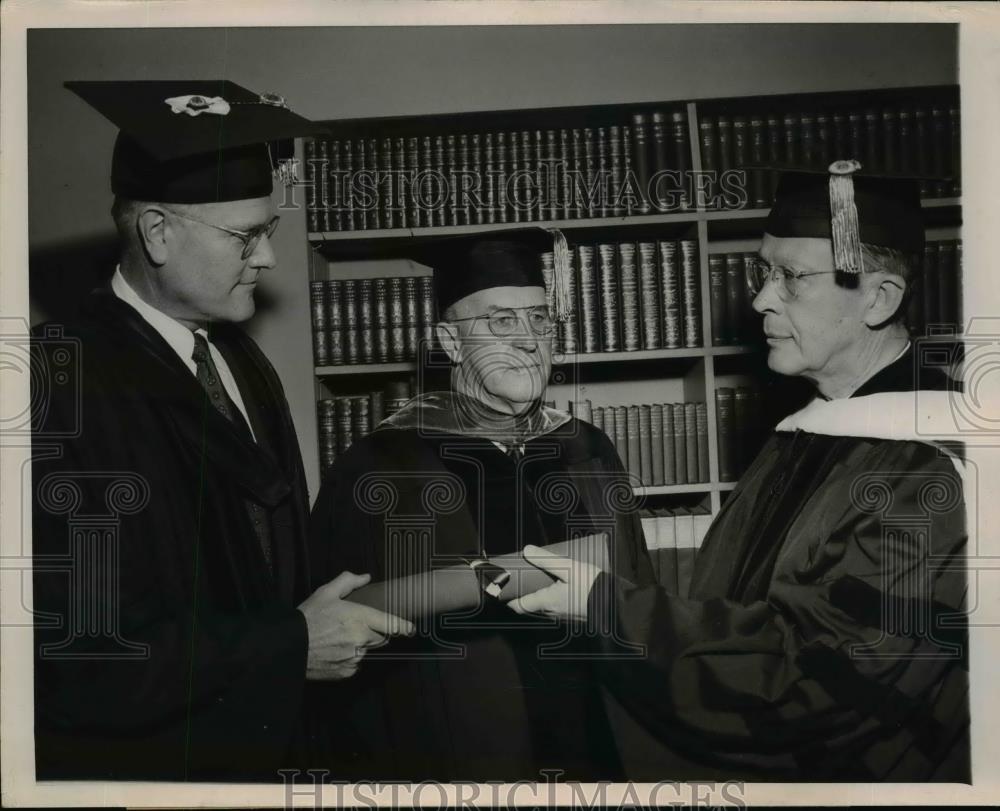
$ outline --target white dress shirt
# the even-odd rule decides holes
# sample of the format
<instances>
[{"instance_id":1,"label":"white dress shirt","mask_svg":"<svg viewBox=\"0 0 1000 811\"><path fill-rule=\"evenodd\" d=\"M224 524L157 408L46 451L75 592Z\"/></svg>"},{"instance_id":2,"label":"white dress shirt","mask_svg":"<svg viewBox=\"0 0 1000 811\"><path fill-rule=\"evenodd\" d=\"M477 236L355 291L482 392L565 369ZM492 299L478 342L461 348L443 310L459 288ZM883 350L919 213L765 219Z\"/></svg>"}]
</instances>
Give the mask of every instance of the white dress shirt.
<instances>
[{"instance_id":1,"label":"white dress shirt","mask_svg":"<svg viewBox=\"0 0 1000 811\"><path fill-rule=\"evenodd\" d=\"M120 267L117 267L111 282L112 290L116 296L136 310L139 314L166 342L175 352L192 374L197 378L197 366L192 356L195 344L193 333L190 329L145 302L128 283L121 274ZM212 358L218 370L220 380L230 398L241 412L253 436L253 430L241 394L227 362L215 346L208 339L207 333L202 329L196 330L206 338Z\"/></svg>"}]
</instances>

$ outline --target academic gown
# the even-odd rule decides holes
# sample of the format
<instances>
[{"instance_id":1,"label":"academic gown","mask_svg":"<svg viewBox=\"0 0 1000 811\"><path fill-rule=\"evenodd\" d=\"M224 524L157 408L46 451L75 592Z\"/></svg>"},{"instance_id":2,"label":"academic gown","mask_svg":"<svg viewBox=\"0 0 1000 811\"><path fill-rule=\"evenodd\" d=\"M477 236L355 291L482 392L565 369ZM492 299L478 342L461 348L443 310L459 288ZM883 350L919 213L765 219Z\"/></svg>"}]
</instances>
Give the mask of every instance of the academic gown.
<instances>
[{"instance_id":1,"label":"academic gown","mask_svg":"<svg viewBox=\"0 0 1000 811\"><path fill-rule=\"evenodd\" d=\"M516 615L504 606L487 602L479 613L463 618L442 616L419 628L418 638L397 641L367 654L356 677L329 690L336 707L329 712L342 746L331 768L335 776L368 779L543 780L540 769L559 769L567 779L615 779L621 772L598 685L587 662L552 659L538 653L539 645L555 645L553 656L589 652L553 621ZM523 458L517 462L485 437L385 427L356 442L331 468L314 507L310 530L313 575L320 580L341 569L369 572L379 580L461 562L460 558L511 553L528 544L543 545L598 531L609 532L613 569L631 582L652 583L654 578L624 469L606 436L587 423L572 419L551 432L525 441Z\"/></svg>"},{"instance_id":2,"label":"academic gown","mask_svg":"<svg viewBox=\"0 0 1000 811\"><path fill-rule=\"evenodd\" d=\"M648 645L648 658L603 665L604 681L663 746L625 767L631 777L646 779L849 780L878 781L969 781L967 669L964 617L966 528L961 483L953 463L939 448L919 442L799 432L775 433L721 508L697 558L689 600L653 587L635 588L600 574L590 595L589 612L616 611L618 636ZM914 390L912 351L866 382L853 396ZM945 389L944 377L926 373L920 390ZM606 653L615 647L606 639L597 643Z\"/></svg>"},{"instance_id":3,"label":"academic gown","mask_svg":"<svg viewBox=\"0 0 1000 811\"><path fill-rule=\"evenodd\" d=\"M299 723L308 643L304 617L295 607L308 593L305 547L308 502L297 440L278 376L252 340L234 326L213 326L211 338L227 360L240 389L256 439L214 410L197 380L158 333L129 306L106 290L94 293L78 323L61 337L40 326L34 340L33 533L36 659L35 678L37 768L39 779L281 780L276 770L290 764L289 747L306 738ZM273 568L268 565L246 507L254 500L271 523ZM75 361L65 364L67 346Z\"/></svg>"}]
</instances>

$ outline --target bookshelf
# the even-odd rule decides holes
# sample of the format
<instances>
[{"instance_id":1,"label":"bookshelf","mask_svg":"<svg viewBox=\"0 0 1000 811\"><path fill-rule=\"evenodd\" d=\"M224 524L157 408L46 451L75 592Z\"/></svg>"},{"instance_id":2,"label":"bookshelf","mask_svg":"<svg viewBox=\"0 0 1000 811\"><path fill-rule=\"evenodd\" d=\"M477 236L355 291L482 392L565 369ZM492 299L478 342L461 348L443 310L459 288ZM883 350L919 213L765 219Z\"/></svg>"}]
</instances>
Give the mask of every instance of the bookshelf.
<instances>
[{"instance_id":1,"label":"bookshelf","mask_svg":"<svg viewBox=\"0 0 1000 811\"><path fill-rule=\"evenodd\" d=\"M508 177L532 163L514 141L534 155L534 177L555 192L563 182L562 166L582 167L589 153L579 134L596 133L592 155L611 178L652 171L640 162L695 177L704 172L738 170L759 157L771 162L794 154L817 166L837 149L836 158L858 155L862 163L926 175L923 201L930 240L958 240L961 217L960 184L942 178L959 167L958 87L950 86L665 101L329 121L331 137L305 146L306 167L313 195L308 205L306 239L311 249L310 282L377 275L427 275L430 271L408 263L406 256L416 244L432 239L537 226L561 229L571 246L687 240L697 245L698 346L555 354L553 378L547 397L563 409L568 400L590 399L595 407L634 403L705 402L707 410L708 477L704 482L635 487L642 500L699 499L715 514L735 482L721 480L716 388L753 385L759 345L713 345L709 256L755 250L765 217L768 176L747 171L746 198L736 206L723 195L700 194L695 186L680 190L687 207L653 212L653 195L602 208L565 194L561 203L535 205L531 216L497 204L499 196L485 186L499 159L499 136L506 134ZM338 196L346 178L395 167L438 169L452 182L431 213L402 202L395 210L379 196L365 214ZM416 359L314 365L317 401L370 389L387 380L412 378L422 370ZM484 179L484 206L472 207L455 204L457 169ZM347 165L339 145L360 145L366 158L353 148ZM543 177L539 166L555 158L557 170ZM646 141L634 131L642 127Z\"/></svg>"}]
</instances>

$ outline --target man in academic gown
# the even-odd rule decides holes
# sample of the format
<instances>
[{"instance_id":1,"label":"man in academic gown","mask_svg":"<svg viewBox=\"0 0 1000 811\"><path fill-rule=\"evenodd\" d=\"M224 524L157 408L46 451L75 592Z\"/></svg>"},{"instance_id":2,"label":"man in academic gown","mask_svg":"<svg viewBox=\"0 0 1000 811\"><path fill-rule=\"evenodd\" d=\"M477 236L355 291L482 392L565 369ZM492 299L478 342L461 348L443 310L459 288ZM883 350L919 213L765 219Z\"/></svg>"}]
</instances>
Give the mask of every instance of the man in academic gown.
<instances>
[{"instance_id":1,"label":"man in academic gown","mask_svg":"<svg viewBox=\"0 0 1000 811\"><path fill-rule=\"evenodd\" d=\"M436 245L422 261L433 266L438 309L437 338L453 363L451 390L418 395L347 451L328 472L314 508L311 524L312 567L318 578L345 567L369 571L377 581L460 563L481 567L484 558L518 551L526 544L547 544L601 531L609 533L612 567L633 583L652 583L653 576L626 475L609 439L591 425L542 404L551 367L553 324L539 254L554 245L550 234L534 228L497 238L477 237ZM347 687L354 698L331 716L347 746L333 766L335 775L373 779L543 780L542 769L561 770L567 779L611 779L619 775L616 752L599 691L585 662L564 660L579 648L563 629L546 620L516 618L488 597L480 612L439 616L420 629L416 639L392 642L380 660L370 653L364 672ZM483 586L491 586L487 568L482 568Z\"/></svg>"},{"instance_id":2,"label":"man in academic gown","mask_svg":"<svg viewBox=\"0 0 1000 811\"><path fill-rule=\"evenodd\" d=\"M787 173L780 183L750 282L769 343L768 365L777 373L808 377L818 391L808 407L782 421L718 514L698 556L689 600L650 586L634 586L585 565L552 560L541 550L526 550L527 559L556 574L555 562L564 567L560 582L512 603L515 611L562 617L611 617L618 638L648 645L647 658L605 664L604 681L663 744L666 751L632 769L647 778L784 780L969 781L969 763L966 637L964 623L966 528L960 456L915 426L938 423L928 409L946 409L952 381L933 369L921 369L901 319L923 238L919 194L915 182L862 176L856 161L839 161L825 174ZM606 636L593 640L598 650L612 651L617 643Z\"/></svg>"},{"instance_id":3,"label":"man in academic gown","mask_svg":"<svg viewBox=\"0 0 1000 811\"><path fill-rule=\"evenodd\" d=\"M315 125L293 114L276 98L259 96L228 81L74 82L69 87L121 128L112 162L113 215L121 237L121 260L109 284L85 301L76 324L39 326L33 347L33 539L36 624L35 699L36 772L39 779L282 780L277 769L309 765L302 709L306 679L339 680L354 674L367 646L410 625L342 599L368 579L346 573L311 593L305 550L308 501L295 431L278 376L254 342L234 325L253 316L255 282L277 264L269 240L278 221L271 209L272 165L267 141L315 132Z\"/></svg>"}]
</instances>

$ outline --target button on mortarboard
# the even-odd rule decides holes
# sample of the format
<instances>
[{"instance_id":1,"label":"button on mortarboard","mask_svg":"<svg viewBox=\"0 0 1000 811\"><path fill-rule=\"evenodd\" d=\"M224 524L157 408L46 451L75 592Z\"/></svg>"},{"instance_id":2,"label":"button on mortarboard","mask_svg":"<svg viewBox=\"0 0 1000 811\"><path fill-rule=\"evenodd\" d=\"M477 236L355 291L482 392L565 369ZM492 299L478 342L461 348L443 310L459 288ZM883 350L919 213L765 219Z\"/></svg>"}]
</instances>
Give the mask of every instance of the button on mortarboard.
<instances>
[{"instance_id":1,"label":"button on mortarboard","mask_svg":"<svg viewBox=\"0 0 1000 811\"><path fill-rule=\"evenodd\" d=\"M227 80L147 81L66 82L66 86L120 128L112 162L112 191L130 199L182 203L218 202L270 195L274 155L267 144L308 135L325 134L325 128L290 111L280 95L255 93Z\"/></svg>"}]
</instances>

